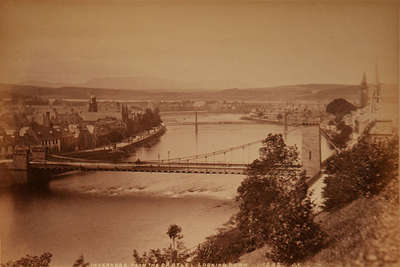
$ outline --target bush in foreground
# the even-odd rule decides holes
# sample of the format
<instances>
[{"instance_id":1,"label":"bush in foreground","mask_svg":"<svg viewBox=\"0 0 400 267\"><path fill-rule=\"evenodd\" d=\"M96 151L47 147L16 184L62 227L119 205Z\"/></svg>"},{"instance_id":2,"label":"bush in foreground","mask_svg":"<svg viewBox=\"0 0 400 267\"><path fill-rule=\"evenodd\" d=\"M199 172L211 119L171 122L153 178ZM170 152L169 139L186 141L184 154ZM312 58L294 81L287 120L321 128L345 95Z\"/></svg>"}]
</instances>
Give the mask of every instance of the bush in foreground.
<instances>
[{"instance_id":1,"label":"bush in foreground","mask_svg":"<svg viewBox=\"0 0 400 267\"><path fill-rule=\"evenodd\" d=\"M51 261L52 255L52 254L48 252L44 252L41 256L33 256L27 255L18 260L14 261L10 261L6 263L1 265L3 267L19 267L23 266L36 267L48 267Z\"/></svg>"},{"instance_id":2,"label":"bush in foreground","mask_svg":"<svg viewBox=\"0 0 400 267\"><path fill-rule=\"evenodd\" d=\"M147 252L144 252L141 256L135 248L133 254L134 259L137 264L144 264L148 265L155 264L185 264L190 256L189 252L186 248L181 240L183 237L182 233L182 228L175 224L169 226L167 234L171 240L171 244L168 248L158 249L151 249Z\"/></svg>"},{"instance_id":3,"label":"bush in foreground","mask_svg":"<svg viewBox=\"0 0 400 267\"><path fill-rule=\"evenodd\" d=\"M337 210L356 199L360 197L364 197L368 198L380 192L396 175L392 173L398 169L398 142L397 138L386 142L370 143L366 138L362 138L353 148L343 151L331 159L327 162L326 173L329 175L324 179L325 185L323 190L324 204L324 210L329 211Z\"/></svg>"},{"instance_id":4,"label":"bush in foreground","mask_svg":"<svg viewBox=\"0 0 400 267\"><path fill-rule=\"evenodd\" d=\"M210 263L214 264L229 263L233 263L238 262L240 257L247 249L247 245L243 236L241 232L232 224L227 227L220 229L218 233L212 236L208 237L206 241L198 245L192 262L202 264Z\"/></svg>"}]
</instances>

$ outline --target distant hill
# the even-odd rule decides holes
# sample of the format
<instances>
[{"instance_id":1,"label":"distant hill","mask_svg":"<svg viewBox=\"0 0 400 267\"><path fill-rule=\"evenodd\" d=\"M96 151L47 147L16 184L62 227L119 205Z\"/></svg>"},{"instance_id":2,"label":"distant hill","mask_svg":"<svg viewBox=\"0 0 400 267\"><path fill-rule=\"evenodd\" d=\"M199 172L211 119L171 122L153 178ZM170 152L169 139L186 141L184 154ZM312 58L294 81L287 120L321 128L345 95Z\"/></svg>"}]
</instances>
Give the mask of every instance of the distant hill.
<instances>
[{"instance_id":1,"label":"distant hill","mask_svg":"<svg viewBox=\"0 0 400 267\"><path fill-rule=\"evenodd\" d=\"M192 85L179 82L172 80L162 78L145 76L137 76L133 77L112 77L100 78L92 79L79 86L93 88L120 89L128 89L128 90L140 88L142 90L164 90L162 91L171 90L181 90L182 86L185 87L192 87Z\"/></svg>"},{"instance_id":2,"label":"distant hill","mask_svg":"<svg viewBox=\"0 0 400 267\"><path fill-rule=\"evenodd\" d=\"M273 87L241 89L230 89L219 91L217 94L221 96L244 100L250 100L255 99L267 101L316 101L329 102L334 99L341 97L351 101L357 100L359 96L359 86L357 85L324 84L307 84L303 85L294 85Z\"/></svg>"},{"instance_id":3,"label":"distant hill","mask_svg":"<svg viewBox=\"0 0 400 267\"><path fill-rule=\"evenodd\" d=\"M171 90L167 91L159 90L145 90L111 89L88 87L52 87L25 85L0 84L0 97L9 97L13 95L19 95L30 96L34 95L39 96L58 98L87 99L90 95L96 95L99 99L134 100L181 100L185 99L200 100L215 100L258 101L315 101L327 103L336 98L344 98L351 102L357 100L359 95L359 86L355 85L325 84L312 84L283 86L260 88L237 89L213 90L189 90L191 91Z\"/></svg>"}]
</instances>

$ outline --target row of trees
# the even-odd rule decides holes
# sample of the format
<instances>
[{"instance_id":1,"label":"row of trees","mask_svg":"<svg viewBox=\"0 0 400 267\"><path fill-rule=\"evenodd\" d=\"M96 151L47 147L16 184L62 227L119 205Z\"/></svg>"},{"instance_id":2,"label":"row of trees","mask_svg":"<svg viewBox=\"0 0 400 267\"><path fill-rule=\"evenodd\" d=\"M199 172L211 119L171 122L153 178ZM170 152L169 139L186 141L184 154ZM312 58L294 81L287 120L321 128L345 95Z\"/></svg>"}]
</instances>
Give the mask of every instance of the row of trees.
<instances>
[{"instance_id":1,"label":"row of trees","mask_svg":"<svg viewBox=\"0 0 400 267\"><path fill-rule=\"evenodd\" d=\"M154 127L159 126L162 121L160 116L159 109L157 108L153 110L147 108L143 114L141 113L137 115L132 119L128 119L127 122L127 131L128 135L132 136L144 131L148 130Z\"/></svg>"},{"instance_id":2,"label":"row of trees","mask_svg":"<svg viewBox=\"0 0 400 267\"><path fill-rule=\"evenodd\" d=\"M133 136L140 133L151 129L152 128L160 125L162 121L157 107L155 110L148 109L147 108L143 114L141 113L137 114L133 119L128 119L124 122L126 122L126 128L114 129L108 129L108 134L101 136L97 136L96 145L97 146L107 145L112 143L116 143L122 141L125 137L129 136ZM110 128L106 125L101 127Z\"/></svg>"}]
</instances>

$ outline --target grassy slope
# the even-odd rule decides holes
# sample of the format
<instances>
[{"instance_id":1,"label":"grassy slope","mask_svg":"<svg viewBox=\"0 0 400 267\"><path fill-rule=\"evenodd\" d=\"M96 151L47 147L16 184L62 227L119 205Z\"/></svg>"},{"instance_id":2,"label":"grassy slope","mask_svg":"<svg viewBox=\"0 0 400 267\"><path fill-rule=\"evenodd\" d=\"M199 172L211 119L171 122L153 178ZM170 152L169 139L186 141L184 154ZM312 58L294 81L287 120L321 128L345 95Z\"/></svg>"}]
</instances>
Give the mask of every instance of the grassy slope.
<instances>
[{"instance_id":1,"label":"grassy slope","mask_svg":"<svg viewBox=\"0 0 400 267\"><path fill-rule=\"evenodd\" d=\"M386 263L385 266L398 266L395 262L399 260L400 229L399 216L398 180L395 180L378 195L370 199L361 198L357 200L340 210L329 214L321 214L317 218L320 222L324 230L330 235L331 241L328 247L322 250L309 261L311 263L324 263L325 267L330 263L333 267L345 262L354 265L364 264L368 266Z\"/></svg>"},{"instance_id":2,"label":"grassy slope","mask_svg":"<svg viewBox=\"0 0 400 267\"><path fill-rule=\"evenodd\" d=\"M398 179L390 184L378 195L370 199L361 198L353 202L340 210L332 213L321 213L316 219L330 236L330 241L326 248L323 249L316 255L301 266L399 266L400 256L399 252L400 236L398 185ZM264 247L253 252L242 256L240 261L253 265L267 261L264 256L268 248Z\"/></svg>"}]
</instances>

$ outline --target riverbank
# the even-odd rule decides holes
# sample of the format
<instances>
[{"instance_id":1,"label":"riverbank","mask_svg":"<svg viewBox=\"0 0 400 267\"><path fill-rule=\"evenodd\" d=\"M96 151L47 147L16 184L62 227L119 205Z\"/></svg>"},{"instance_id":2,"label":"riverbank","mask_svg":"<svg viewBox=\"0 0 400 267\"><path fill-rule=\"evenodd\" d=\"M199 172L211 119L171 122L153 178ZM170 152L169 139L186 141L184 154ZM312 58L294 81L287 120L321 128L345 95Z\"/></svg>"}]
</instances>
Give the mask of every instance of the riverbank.
<instances>
[{"instance_id":1,"label":"riverbank","mask_svg":"<svg viewBox=\"0 0 400 267\"><path fill-rule=\"evenodd\" d=\"M260 123L272 124L277 125L284 125L283 121L275 120L271 120L259 118L251 117L247 116L243 116L242 118L241 116L241 120L245 120L252 121Z\"/></svg>"},{"instance_id":2,"label":"riverbank","mask_svg":"<svg viewBox=\"0 0 400 267\"><path fill-rule=\"evenodd\" d=\"M83 158L95 160L108 159L118 160L125 157L129 157L130 153L137 147L150 142L164 134L167 128L163 125L159 125L161 126L155 127L144 133L142 133L133 137L130 137L120 142L111 145L99 147L91 149L82 150L66 153L59 154L62 156L68 157Z\"/></svg>"},{"instance_id":3,"label":"riverbank","mask_svg":"<svg viewBox=\"0 0 400 267\"><path fill-rule=\"evenodd\" d=\"M82 253L89 262L133 262L132 251L137 248L141 253L153 248L160 248L167 247L170 243L169 237L165 234L170 224L178 224L182 227L185 245L189 248L193 248L208 236L215 233L215 229L227 221L234 212L233 208L219 200L203 198L192 198L178 199L162 197L140 197L136 196L126 197L77 196L62 192L52 192L34 196L28 195L23 197L12 194L1 194L0 199L11 198L26 206L24 216L21 212L10 214L12 207L4 207L7 211L3 214L19 221L11 228L19 230L19 234L8 232L10 222L7 218L1 224L2 231L3 261L17 259L26 254L39 255L45 251L50 251L53 255L52 266L70 266ZM34 216L31 205L43 207L42 216ZM37 231L29 231L29 229L37 229L39 225L46 225L45 229ZM54 203L48 206L49 201Z\"/></svg>"},{"instance_id":4,"label":"riverbank","mask_svg":"<svg viewBox=\"0 0 400 267\"><path fill-rule=\"evenodd\" d=\"M136 249L143 252L153 248L167 247L171 242L165 233L171 223L182 226L184 236L183 241L188 248L193 248L207 237L216 233L216 229L225 223L237 210L233 199L237 186L233 184L232 177L226 176L183 175L169 174L156 175L142 173L76 173L51 182L48 189L20 193L7 191L0 192L0 207L6 219L0 222L0 233L2 234L3 260L16 259L26 254L35 255L48 251L54 255L52 263L56 266L71 266L72 262L82 253L89 262L133 262L132 250ZM234 184L241 183L238 176Z\"/></svg>"}]
</instances>

